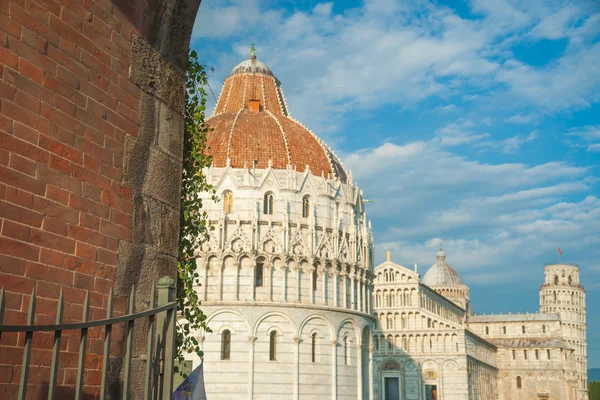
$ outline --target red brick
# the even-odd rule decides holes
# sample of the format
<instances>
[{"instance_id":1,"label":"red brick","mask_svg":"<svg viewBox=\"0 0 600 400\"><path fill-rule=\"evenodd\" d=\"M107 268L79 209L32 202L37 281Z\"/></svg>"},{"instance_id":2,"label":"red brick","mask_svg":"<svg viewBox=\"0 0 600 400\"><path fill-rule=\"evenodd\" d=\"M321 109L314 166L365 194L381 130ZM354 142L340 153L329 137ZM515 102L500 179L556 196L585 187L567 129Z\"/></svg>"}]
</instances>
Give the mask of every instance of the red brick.
<instances>
[{"instance_id":1,"label":"red brick","mask_svg":"<svg viewBox=\"0 0 600 400\"><path fill-rule=\"evenodd\" d=\"M36 263L28 263L26 270L26 276L29 278L41 280L55 283L67 286L71 286L73 282L73 272L64 269ZM67 288L65 288L65 301L66 299Z\"/></svg>"},{"instance_id":2,"label":"red brick","mask_svg":"<svg viewBox=\"0 0 600 400\"><path fill-rule=\"evenodd\" d=\"M86 212L81 212L80 215L80 220L79 222L81 226L92 230L99 231L99 227L100 219L97 217L90 214L84 213Z\"/></svg>"},{"instance_id":3,"label":"red brick","mask_svg":"<svg viewBox=\"0 0 600 400\"><path fill-rule=\"evenodd\" d=\"M9 36L8 38L9 48L15 53L19 56L25 58L33 64L41 68L45 71L51 74L55 74L56 70L56 62L51 59L38 50L28 44L24 41Z\"/></svg>"},{"instance_id":4,"label":"red brick","mask_svg":"<svg viewBox=\"0 0 600 400\"><path fill-rule=\"evenodd\" d=\"M39 138L39 146L51 152L69 160L78 164L81 164L83 161L83 157L81 151L68 146L48 136L42 135Z\"/></svg>"},{"instance_id":5,"label":"red brick","mask_svg":"<svg viewBox=\"0 0 600 400\"><path fill-rule=\"evenodd\" d=\"M14 101L15 94L16 92L16 88L12 85L6 82L2 81L0 81L0 97L9 100ZM10 131L7 127L6 131Z\"/></svg>"},{"instance_id":6,"label":"red brick","mask_svg":"<svg viewBox=\"0 0 600 400\"><path fill-rule=\"evenodd\" d=\"M133 210L132 202L123 198L118 197L111 193L103 192L102 195L102 203L110 207L118 210L128 214L131 214Z\"/></svg>"},{"instance_id":7,"label":"red brick","mask_svg":"<svg viewBox=\"0 0 600 400\"><path fill-rule=\"evenodd\" d=\"M52 265L58 267L62 267L64 259L64 254L47 248L42 248L40 254L40 262L46 264Z\"/></svg>"},{"instance_id":8,"label":"red brick","mask_svg":"<svg viewBox=\"0 0 600 400\"><path fill-rule=\"evenodd\" d=\"M76 245L75 255L79 257L85 258L94 261L96 260L96 253L97 255L96 247L78 241Z\"/></svg>"},{"instance_id":9,"label":"red brick","mask_svg":"<svg viewBox=\"0 0 600 400\"><path fill-rule=\"evenodd\" d=\"M5 150L0 148L0 165L2 165L7 166L9 162L9 158L10 154L9 152ZM4 188L4 185L0 185L0 187ZM1 194L0 197L1 198L2 198Z\"/></svg>"},{"instance_id":10,"label":"red brick","mask_svg":"<svg viewBox=\"0 0 600 400\"><path fill-rule=\"evenodd\" d=\"M138 127L137 123L132 122L118 114L110 110L107 110L107 114L108 116L107 120L112 124L128 133L135 133L137 137L137 131Z\"/></svg>"},{"instance_id":11,"label":"red brick","mask_svg":"<svg viewBox=\"0 0 600 400\"><path fill-rule=\"evenodd\" d=\"M56 31L60 36L63 36L74 43L85 51L90 52L92 48L92 44L90 40L79 32L57 17L51 14L50 19L50 27Z\"/></svg>"},{"instance_id":12,"label":"red brick","mask_svg":"<svg viewBox=\"0 0 600 400\"><path fill-rule=\"evenodd\" d=\"M139 116L137 112L127 106L123 103L119 103L118 107L117 108L117 112L131 122L137 125L139 122Z\"/></svg>"},{"instance_id":13,"label":"red brick","mask_svg":"<svg viewBox=\"0 0 600 400\"><path fill-rule=\"evenodd\" d=\"M41 104L40 100L32 96L21 89L17 88L16 94L14 100L15 103L21 106L34 113L39 114L40 110L40 104Z\"/></svg>"},{"instance_id":14,"label":"red brick","mask_svg":"<svg viewBox=\"0 0 600 400\"><path fill-rule=\"evenodd\" d=\"M82 20L74 14L73 13L69 11L67 7L63 7L61 11L60 18L70 26L76 30L77 31L81 31L82 27Z\"/></svg>"},{"instance_id":15,"label":"red brick","mask_svg":"<svg viewBox=\"0 0 600 400\"><path fill-rule=\"evenodd\" d=\"M35 196L33 200L33 209L45 215L49 215L63 220L69 223L76 224L79 219L79 212L76 210L59 203L52 201L42 197Z\"/></svg>"},{"instance_id":16,"label":"red brick","mask_svg":"<svg viewBox=\"0 0 600 400\"><path fill-rule=\"evenodd\" d=\"M20 207L16 205L0 200L0 217L25 224L35 227L40 227L42 220L42 215L39 213L26 208Z\"/></svg>"},{"instance_id":17,"label":"red brick","mask_svg":"<svg viewBox=\"0 0 600 400\"><path fill-rule=\"evenodd\" d=\"M48 19L48 11L38 3L32 0L26 2L25 10L36 19L42 23L42 24L46 24Z\"/></svg>"},{"instance_id":18,"label":"red brick","mask_svg":"<svg viewBox=\"0 0 600 400\"><path fill-rule=\"evenodd\" d=\"M45 216L42 225L42 229L46 231L54 233L59 235L66 236L67 226L66 222L60 219L53 217L49 216Z\"/></svg>"},{"instance_id":19,"label":"red brick","mask_svg":"<svg viewBox=\"0 0 600 400\"><path fill-rule=\"evenodd\" d=\"M52 105L56 108L54 109L61 111L70 116L74 118L77 106L75 104L61 96L56 96ZM62 128L61 128L61 132L70 132Z\"/></svg>"},{"instance_id":20,"label":"red brick","mask_svg":"<svg viewBox=\"0 0 600 400\"><path fill-rule=\"evenodd\" d=\"M38 83L42 83L43 70L37 67L28 61L20 57L18 64L18 71L30 79Z\"/></svg>"},{"instance_id":21,"label":"red brick","mask_svg":"<svg viewBox=\"0 0 600 400\"><path fill-rule=\"evenodd\" d=\"M26 28L23 28L21 40L28 45L39 52L39 53L46 54L47 50L48 42L38 35L32 31Z\"/></svg>"},{"instance_id":22,"label":"red brick","mask_svg":"<svg viewBox=\"0 0 600 400\"><path fill-rule=\"evenodd\" d=\"M2 235L8 237L25 242L29 241L29 236L30 230L26 225L18 224L8 220L5 220L2 227Z\"/></svg>"},{"instance_id":23,"label":"red brick","mask_svg":"<svg viewBox=\"0 0 600 400\"><path fill-rule=\"evenodd\" d=\"M32 161L25 158L15 153L10 153L10 159L9 166L14 169L21 172L25 173L31 176L35 176L36 164Z\"/></svg>"},{"instance_id":24,"label":"red brick","mask_svg":"<svg viewBox=\"0 0 600 400\"><path fill-rule=\"evenodd\" d=\"M76 75L79 79L89 80L89 71L87 67L78 60L69 55L62 50L54 46L48 46L48 56L63 66Z\"/></svg>"},{"instance_id":25,"label":"red brick","mask_svg":"<svg viewBox=\"0 0 600 400\"><path fill-rule=\"evenodd\" d=\"M57 170L65 174L70 174L72 169L71 166L71 162L68 160L57 156L51 153L50 157L49 164L48 164L50 168Z\"/></svg>"},{"instance_id":26,"label":"red brick","mask_svg":"<svg viewBox=\"0 0 600 400\"><path fill-rule=\"evenodd\" d=\"M60 11L61 9L60 4L53 0L35 0L50 12L56 15L60 15Z\"/></svg>"},{"instance_id":27,"label":"red brick","mask_svg":"<svg viewBox=\"0 0 600 400\"><path fill-rule=\"evenodd\" d=\"M30 234L31 240L30 238L31 243L37 244L41 246L50 248L66 253L72 254L75 250L75 241L69 238L41 230L33 229Z\"/></svg>"},{"instance_id":28,"label":"red brick","mask_svg":"<svg viewBox=\"0 0 600 400\"><path fill-rule=\"evenodd\" d=\"M81 192L81 183L78 179L42 165L38 166L37 175L38 178L43 181L68 190L73 193L80 194Z\"/></svg>"},{"instance_id":29,"label":"red brick","mask_svg":"<svg viewBox=\"0 0 600 400\"><path fill-rule=\"evenodd\" d=\"M48 134L50 133L50 122L39 115L21 106L9 101L3 99L1 106L1 112L7 117L15 120L33 128L43 133Z\"/></svg>"},{"instance_id":30,"label":"red brick","mask_svg":"<svg viewBox=\"0 0 600 400\"><path fill-rule=\"evenodd\" d=\"M0 29L6 32L16 38L21 38L21 24L5 15L0 12Z\"/></svg>"},{"instance_id":31,"label":"red brick","mask_svg":"<svg viewBox=\"0 0 600 400\"><path fill-rule=\"evenodd\" d=\"M74 275L74 285L75 287L87 290L94 290L94 277L88 275L75 272Z\"/></svg>"},{"instance_id":32,"label":"red brick","mask_svg":"<svg viewBox=\"0 0 600 400\"><path fill-rule=\"evenodd\" d=\"M8 49L4 47L0 46L0 58L5 64L6 65L14 69L17 69L18 63L18 55Z\"/></svg>"},{"instance_id":33,"label":"red brick","mask_svg":"<svg viewBox=\"0 0 600 400\"><path fill-rule=\"evenodd\" d=\"M37 194L43 194L45 191L45 183L29 176L3 166L0 166L0 181L12 186L18 187L29 192Z\"/></svg>"},{"instance_id":34,"label":"red brick","mask_svg":"<svg viewBox=\"0 0 600 400\"><path fill-rule=\"evenodd\" d=\"M0 255L0 272L16 275L24 275L26 263L23 259L12 257L4 255ZM101 249L105 252L107 250Z\"/></svg>"},{"instance_id":35,"label":"red brick","mask_svg":"<svg viewBox=\"0 0 600 400\"><path fill-rule=\"evenodd\" d=\"M117 101L112 95L88 82L82 81L81 80L80 85L81 92L87 95L96 101L101 103L107 107L113 110L117 109Z\"/></svg>"},{"instance_id":36,"label":"red brick","mask_svg":"<svg viewBox=\"0 0 600 400\"><path fill-rule=\"evenodd\" d=\"M120 76L118 81L119 83L119 87L139 100L140 98L141 100L141 89L129 80L128 78L124 76Z\"/></svg>"},{"instance_id":37,"label":"red brick","mask_svg":"<svg viewBox=\"0 0 600 400\"><path fill-rule=\"evenodd\" d=\"M84 182L83 185L82 196L88 198L97 202L101 202L101 190L98 188L94 186Z\"/></svg>"},{"instance_id":38,"label":"red brick","mask_svg":"<svg viewBox=\"0 0 600 400\"><path fill-rule=\"evenodd\" d=\"M33 96L38 98L42 101L49 103L53 103L55 95L52 91L38 83L30 79L14 70L9 68L5 68L4 80L12 85L17 87Z\"/></svg>"},{"instance_id":39,"label":"red brick","mask_svg":"<svg viewBox=\"0 0 600 400\"><path fill-rule=\"evenodd\" d=\"M39 259L39 247L26 243L14 240L0 236L0 254L3 254L15 257L17 257L29 260L36 261Z\"/></svg>"},{"instance_id":40,"label":"red brick","mask_svg":"<svg viewBox=\"0 0 600 400\"><path fill-rule=\"evenodd\" d=\"M110 221L119 225L123 226L127 228L132 228L132 216L129 214L123 213L117 210L111 208L110 213Z\"/></svg>"},{"instance_id":41,"label":"red brick","mask_svg":"<svg viewBox=\"0 0 600 400\"><path fill-rule=\"evenodd\" d=\"M46 197L49 199L59 202L65 205L68 205L69 192L68 191L49 184L50 185L47 185L46 193Z\"/></svg>"},{"instance_id":42,"label":"red brick","mask_svg":"<svg viewBox=\"0 0 600 400\"><path fill-rule=\"evenodd\" d=\"M85 107L87 100L85 96L81 92L53 77L52 75L46 74L44 76L42 84L54 92L64 97L68 100L76 104L81 107Z\"/></svg>"},{"instance_id":43,"label":"red brick","mask_svg":"<svg viewBox=\"0 0 600 400\"><path fill-rule=\"evenodd\" d=\"M36 294L41 297L52 298L58 298L60 294L61 286L54 283L47 282L43 281L37 281L36 288Z\"/></svg>"},{"instance_id":44,"label":"red brick","mask_svg":"<svg viewBox=\"0 0 600 400\"><path fill-rule=\"evenodd\" d=\"M140 103L139 99L138 99L131 94L122 89L117 85L115 83L111 83L108 92L109 94L119 101L122 102L134 111L139 112Z\"/></svg>"},{"instance_id":45,"label":"red brick","mask_svg":"<svg viewBox=\"0 0 600 400\"><path fill-rule=\"evenodd\" d=\"M117 253L106 249L101 248L97 248L97 259L99 262L111 265L116 265L117 259Z\"/></svg>"},{"instance_id":46,"label":"red brick","mask_svg":"<svg viewBox=\"0 0 600 400\"><path fill-rule=\"evenodd\" d=\"M107 237L103 234L97 231L91 230L80 226L68 225L67 232L68 237L72 238L78 241L90 244L101 247L106 247L107 243Z\"/></svg>"},{"instance_id":47,"label":"red brick","mask_svg":"<svg viewBox=\"0 0 600 400\"><path fill-rule=\"evenodd\" d=\"M11 186L7 186L5 190L6 200L7 201L14 204L31 209L32 207L33 195L30 193L20 189Z\"/></svg>"},{"instance_id":48,"label":"red brick","mask_svg":"<svg viewBox=\"0 0 600 400\"><path fill-rule=\"evenodd\" d=\"M110 236L115 237L122 240L130 240L131 230L108 221L102 219L100 222L100 232Z\"/></svg>"},{"instance_id":49,"label":"red brick","mask_svg":"<svg viewBox=\"0 0 600 400\"><path fill-rule=\"evenodd\" d=\"M105 176L113 180L117 181L121 181L122 177L122 172L120 169L113 167L113 166L106 163L102 163L102 168L101 173Z\"/></svg>"},{"instance_id":50,"label":"red brick","mask_svg":"<svg viewBox=\"0 0 600 400\"><path fill-rule=\"evenodd\" d=\"M24 140L37 146L38 132L20 123L15 122L13 130L14 136ZM48 158L48 152L38 149L40 154L36 154L34 158L36 161L47 162ZM28 147L28 155L31 155L31 151L38 148L34 147Z\"/></svg>"},{"instance_id":51,"label":"red brick","mask_svg":"<svg viewBox=\"0 0 600 400\"><path fill-rule=\"evenodd\" d=\"M58 48L60 49L70 56L76 59L77 61L78 59L79 61L82 50L74 43L62 36L59 37L59 41Z\"/></svg>"},{"instance_id":52,"label":"red brick","mask_svg":"<svg viewBox=\"0 0 600 400\"><path fill-rule=\"evenodd\" d=\"M81 60L82 64L95 71L101 74L105 77L110 81L117 81L119 78L118 74L107 65L103 64L100 60L90 54L83 52L81 55Z\"/></svg>"},{"instance_id":53,"label":"red brick","mask_svg":"<svg viewBox=\"0 0 600 400\"><path fill-rule=\"evenodd\" d=\"M87 182L103 190L110 191L111 187L110 179L102 175L81 166L73 165L73 169L72 176L77 178L83 182Z\"/></svg>"},{"instance_id":54,"label":"red brick","mask_svg":"<svg viewBox=\"0 0 600 400\"><path fill-rule=\"evenodd\" d=\"M105 145L106 139L110 139L112 140L106 133L98 131L88 126L86 126L84 137L86 139L100 146L104 147ZM109 150L111 149L107 148L105 149L111 151Z\"/></svg>"},{"instance_id":55,"label":"red brick","mask_svg":"<svg viewBox=\"0 0 600 400\"><path fill-rule=\"evenodd\" d=\"M101 169L101 165L100 161L87 154L84 154L84 166L89 169L95 172L99 173Z\"/></svg>"}]
</instances>

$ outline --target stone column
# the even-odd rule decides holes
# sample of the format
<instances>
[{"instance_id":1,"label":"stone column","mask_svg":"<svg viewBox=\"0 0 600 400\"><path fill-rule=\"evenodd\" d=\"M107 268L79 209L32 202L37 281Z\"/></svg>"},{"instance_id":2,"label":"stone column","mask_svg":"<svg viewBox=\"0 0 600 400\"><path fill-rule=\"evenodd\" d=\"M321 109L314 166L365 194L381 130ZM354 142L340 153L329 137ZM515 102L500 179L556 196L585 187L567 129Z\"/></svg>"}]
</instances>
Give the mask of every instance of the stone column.
<instances>
[{"instance_id":1,"label":"stone column","mask_svg":"<svg viewBox=\"0 0 600 400\"><path fill-rule=\"evenodd\" d=\"M221 301L223 300L223 283L224 263L220 263L219 268L218 288L218 300Z\"/></svg>"},{"instance_id":2,"label":"stone column","mask_svg":"<svg viewBox=\"0 0 600 400\"><path fill-rule=\"evenodd\" d=\"M282 287L281 289L282 295L282 302L287 302L287 266L283 265L281 269L282 275L281 283Z\"/></svg>"},{"instance_id":3,"label":"stone column","mask_svg":"<svg viewBox=\"0 0 600 400\"><path fill-rule=\"evenodd\" d=\"M362 304L363 298L362 287L362 283L361 279L363 279L358 275L357 274L356 280L357 300L357 304L356 308L358 311L362 311Z\"/></svg>"},{"instance_id":4,"label":"stone column","mask_svg":"<svg viewBox=\"0 0 600 400\"><path fill-rule=\"evenodd\" d=\"M357 399L362 399L362 392L363 384L362 369L363 357L362 350L363 344L359 344L356 346L358 354L357 361L357 395Z\"/></svg>"},{"instance_id":5,"label":"stone column","mask_svg":"<svg viewBox=\"0 0 600 400\"><path fill-rule=\"evenodd\" d=\"M338 306L339 293L338 292L338 273L336 268L333 268L331 273L333 278L333 306L336 307Z\"/></svg>"},{"instance_id":6,"label":"stone column","mask_svg":"<svg viewBox=\"0 0 600 400\"><path fill-rule=\"evenodd\" d=\"M256 281L256 264L251 264L250 267L252 271L251 276L251 283L250 281L251 288L250 293L251 291L251 301L255 301L256 295L256 285L255 287ZM263 279L264 277L264 270L263 272Z\"/></svg>"},{"instance_id":7,"label":"stone column","mask_svg":"<svg viewBox=\"0 0 600 400\"><path fill-rule=\"evenodd\" d=\"M342 300L340 303L343 308L347 308L347 275L345 271L343 271L340 275L343 283L342 286L342 296L343 294Z\"/></svg>"},{"instance_id":8,"label":"stone column","mask_svg":"<svg viewBox=\"0 0 600 400\"><path fill-rule=\"evenodd\" d=\"M235 300L238 300L239 302L239 274L241 266L241 262L238 262L233 265L237 268L235 268L235 278L234 282Z\"/></svg>"},{"instance_id":9,"label":"stone column","mask_svg":"<svg viewBox=\"0 0 600 400\"><path fill-rule=\"evenodd\" d=\"M315 296L316 294L314 290L313 289L315 284L314 279L315 279L314 274L314 270L315 270L314 266L309 270L310 276L310 286L309 290L310 296L310 303L313 304L315 303Z\"/></svg>"},{"instance_id":10,"label":"stone column","mask_svg":"<svg viewBox=\"0 0 600 400\"><path fill-rule=\"evenodd\" d=\"M353 310L356 310L356 299L355 282L355 278L356 276L354 272L353 271L350 275L350 283L351 289L350 287L351 293L351 307L349 307Z\"/></svg>"},{"instance_id":11,"label":"stone column","mask_svg":"<svg viewBox=\"0 0 600 400\"><path fill-rule=\"evenodd\" d=\"M264 272L267 272L268 278L268 295L267 297L268 301L273 301L273 295L272 297L273 288L273 284L272 280L273 276L272 277L273 271L273 264L271 263L266 263L264 264L263 279L264 277Z\"/></svg>"},{"instance_id":12,"label":"stone column","mask_svg":"<svg viewBox=\"0 0 600 400\"><path fill-rule=\"evenodd\" d=\"M254 372L254 344L257 338L256 336L248 336L249 353L249 357L248 388L248 399L251 400L253 399L253 390L254 382L253 378Z\"/></svg>"},{"instance_id":13,"label":"stone column","mask_svg":"<svg viewBox=\"0 0 600 400\"><path fill-rule=\"evenodd\" d=\"M331 341L332 349L332 384L332 398L333 400L337 400L337 348L338 342L337 340L333 340Z\"/></svg>"},{"instance_id":14,"label":"stone column","mask_svg":"<svg viewBox=\"0 0 600 400\"><path fill-rule=\"evenodd\" d=\"M322 297L321 301L323 305L326 305L327 303L327 273L325 269L324 268L321 272L322 278Z\"/></svg>"},{"instance_id":15,"label":"stone column","mask_svg":"<svg viewBox=\"0 0 600 400\"><path fill-rule=\"evenodd\" d=\"M203 266L204 273L203 280L203 300L206 301L207 299L208 285L207 287L208 280L208 276L210 268L210 264L209 262L205 262Z\"/></svg>"},{"instance_id":16,"label":"stone column","mask_svg":"<svg viewBox=\"0 0 600 400\"><path fill-rule=\"evenodd\" d=\"M299 379L300 357L300 353L299 349L301 341L301 337L294 337L295 347L295 358L294 373L294 377L293 400L299 400Z\"/></svg>"},{"instance_id":17,"label":"stone column","mask_svg":"<svg viewBox=\"0 0 600 400\"><path fill-rule=\"evenodd\" d=\"M301 302L301 280L300 282L301 276L301 268L300 266L296 266L296 300L297 302Z\"/></svg>"},{"instance_id":18,"label":"stone column","mask_svg":"<svg viewBox=\"0 0 600 400\"><path fill-rule=\"evenodd\" d=\"M373 371L373 350L374 350L373 346L370 346L369 349L369 396L370 400L374 400L374 396L373 379L374 378Z\"/></svg>"}]
</instances>

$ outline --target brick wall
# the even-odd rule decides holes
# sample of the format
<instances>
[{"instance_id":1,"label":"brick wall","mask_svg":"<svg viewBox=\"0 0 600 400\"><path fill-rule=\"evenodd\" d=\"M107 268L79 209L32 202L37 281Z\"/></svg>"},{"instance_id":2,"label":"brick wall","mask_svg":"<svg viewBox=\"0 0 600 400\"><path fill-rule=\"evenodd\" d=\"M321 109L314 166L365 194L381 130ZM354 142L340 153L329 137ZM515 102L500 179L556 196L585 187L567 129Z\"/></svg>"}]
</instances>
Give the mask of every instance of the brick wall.
<instances>
[{"instance_id":1,"label":"brick wall","mask_svg":"<svg viewBox=\"0 0 600 400\"><path fill-rule=\"evenodd\" d=\"M59 291L65 293L65 321L80 321L85 292L90 291L91 319L105 318L108 292L112 286L117 290L116 314L124 312L126 307L125 295L133 284L144 286L138 308L147 304L148 283L166 273L174 275L176 240L163 247L144 222L174 215L176 222L166 234L172 237L178 230L178 201L168 201L179 192L181 131L174 133L175 152L160 146L159 127L148 122L158 119L164 108L178 117L161 120L160 132L179 129L182 100L183 64L199 0L114 1L100 0L0 0L0 286L7 288L5 324L25 324L30 293L35 288L38 297L36 323L53 323ZM0 339L0 392L3 398L14 398L18 387L23 339L15 334L3 334ZM52 334L35 335L28 398L42 398L47 390ZM65 394L74 386L79 342L78 332L67 332L62 344L61 367L58 383ZM97 394L102 362L102 330L94 329L90 334L85 380L87 393ZM148 86L148 80L156 79L157 67L162 77L175 77ZM161 268L143 269L141 264L155 263L160 258ZM113 372L113 386L118 387L119 370ZM175 181L174 185L147 185L164 181ZM164 155L166 162L154 161L157 155ZM159 60L148 65L148 55ZM117 328L116 339L124 332ZM139 283L139 276L145 276L147 280Z\"/></svg>"}]
</instances>

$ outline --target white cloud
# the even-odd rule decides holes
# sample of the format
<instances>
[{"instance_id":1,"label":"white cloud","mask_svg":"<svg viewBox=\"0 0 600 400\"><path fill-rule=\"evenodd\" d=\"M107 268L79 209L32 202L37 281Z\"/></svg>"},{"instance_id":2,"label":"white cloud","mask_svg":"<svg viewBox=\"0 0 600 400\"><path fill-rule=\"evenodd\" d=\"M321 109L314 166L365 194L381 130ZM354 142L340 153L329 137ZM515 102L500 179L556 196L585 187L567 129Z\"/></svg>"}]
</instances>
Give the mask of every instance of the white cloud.
<instances>
[{"instance_id":1,"label":"white cloud","mask_svg":"<svg viewBox=\"0 0 600 400\"><path fill-rule=\"evenodd\" d=\"M570 129L569 136L579 138L578 142L568 142L571 146L575 147L584 148L589 152L600 152L600 125L589 125L587 126L579 127Z\"/></svg>"},{"instance_id":2,"label":"white cloud","mask_svg":"<svg viewBox=\"0 0 600 400\"><path fill-rule=\"evenodd\" d=\"M521 114L515 114L510 117L504 120L507 122L514 124L526 124L533 123L537 122L537 116L533 114L529 114L525 115Z\"/></svg>"},{"instance_id":3,"label":"white cloud","mask_svg":"<svg viewBox=\"0 0 600 400\"><path fill-rule=\"evenodd\" d=\"M505 153L515 153L525 143L531 142L537 138L537 133L538 132L534 131L525 137L521 136L514 136L503 141L502 142L502 151Z\"/></svg>"}]
</instances>

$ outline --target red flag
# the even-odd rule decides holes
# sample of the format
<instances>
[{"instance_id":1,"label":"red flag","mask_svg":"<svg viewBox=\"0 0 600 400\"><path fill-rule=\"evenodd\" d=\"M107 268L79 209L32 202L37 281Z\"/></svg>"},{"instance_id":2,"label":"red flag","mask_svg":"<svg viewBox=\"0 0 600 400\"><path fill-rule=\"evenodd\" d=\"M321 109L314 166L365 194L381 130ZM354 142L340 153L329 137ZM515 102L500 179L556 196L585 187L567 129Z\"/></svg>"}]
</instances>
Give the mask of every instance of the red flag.
<instances>
[{"instance_id":1,"label":"red flag","mask_svg":"<svg viewBox=\"0 0 600 400\"><path fill-rule=\"evenodd\" d=\"M563 254L560 248L558 248L558 252L561 256Z\"/></svg>"}]
</instances>

